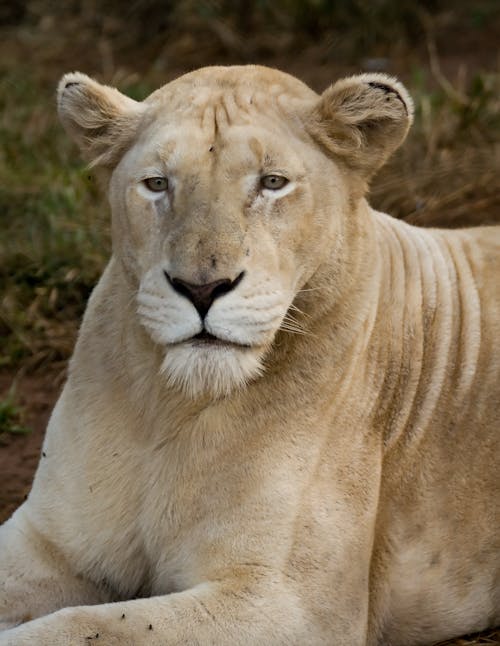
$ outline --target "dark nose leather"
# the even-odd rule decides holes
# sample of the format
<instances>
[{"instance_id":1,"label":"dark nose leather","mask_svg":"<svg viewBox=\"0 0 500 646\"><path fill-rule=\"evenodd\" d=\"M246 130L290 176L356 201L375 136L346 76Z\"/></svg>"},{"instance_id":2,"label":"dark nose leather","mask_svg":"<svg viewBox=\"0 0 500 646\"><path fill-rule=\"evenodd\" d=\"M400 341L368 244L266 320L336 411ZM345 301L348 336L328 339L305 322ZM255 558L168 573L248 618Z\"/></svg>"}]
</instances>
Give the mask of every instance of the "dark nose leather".
<instances>
[{"instance_id":1,"label":"dark nose leather","mask_svg":"<svg viewBox=\"0 0 500 646\"><path fill-rule=\"evenodd\" d=\"M225 278L206 284L199 285L193 284L176 277L172 277L166 272L164 272L167 280L177 292L190 300L198 312L202 320L203 320L215 299L232 290L238 285L242 278L244 272L240 273L235 280Z\"/></svg>"}]
</instances>

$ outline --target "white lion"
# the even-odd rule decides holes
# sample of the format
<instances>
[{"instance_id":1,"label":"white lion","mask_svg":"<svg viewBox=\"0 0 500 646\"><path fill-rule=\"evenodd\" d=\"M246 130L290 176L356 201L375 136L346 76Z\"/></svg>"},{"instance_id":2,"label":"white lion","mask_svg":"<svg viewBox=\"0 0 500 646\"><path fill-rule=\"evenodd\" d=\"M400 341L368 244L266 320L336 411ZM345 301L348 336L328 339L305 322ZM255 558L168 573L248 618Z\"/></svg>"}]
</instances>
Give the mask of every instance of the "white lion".
<instances>
[{"instance_id":1,"label":"white lion","mask_svg":"<svg viewBox=\"0 0 500 646\"><path fill-rule=\"evenodd\" d=\"M0 530L0 646L136 645L247 645L410 646L482 629L500 622L500 280L500 234L496 228L449 231L417 229L371 209L365 199L369 179L404 138L412 119L412 102L400 83L381 74L366 74L339 81L319 96L293 77L268 68L252 67L207 68L185 75L139 103L76 72L63 77L57 99L63 124L107 182L112 210L113 256L89 302L64 389L50 421L31 496Z\"/></svg>"}]
</instances>

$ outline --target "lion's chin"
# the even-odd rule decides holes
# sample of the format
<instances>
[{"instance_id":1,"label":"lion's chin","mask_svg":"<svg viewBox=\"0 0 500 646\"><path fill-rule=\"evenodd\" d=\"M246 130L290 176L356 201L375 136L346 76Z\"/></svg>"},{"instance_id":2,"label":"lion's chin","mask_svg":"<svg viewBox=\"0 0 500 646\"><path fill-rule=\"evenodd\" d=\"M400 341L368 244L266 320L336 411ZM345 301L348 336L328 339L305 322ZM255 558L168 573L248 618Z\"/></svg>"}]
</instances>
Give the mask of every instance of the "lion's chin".
<instances>
[{"instance_id":1,"label":"lion's chin","mask_svg":"<svg viewBox=\"0 0 500 646\"><path fill-rule=\"evenodd\" d=\"M243 387L250 381L258 377L263 372L262 353L256 348L219 343L200 343L193 341L189 341L168 347L161 369L162 374L167 378L169 385L180 390L187 396L194 399L203 396L207 396L218 399L229 395L238 389Z\"/></svg>"}]
</instances>

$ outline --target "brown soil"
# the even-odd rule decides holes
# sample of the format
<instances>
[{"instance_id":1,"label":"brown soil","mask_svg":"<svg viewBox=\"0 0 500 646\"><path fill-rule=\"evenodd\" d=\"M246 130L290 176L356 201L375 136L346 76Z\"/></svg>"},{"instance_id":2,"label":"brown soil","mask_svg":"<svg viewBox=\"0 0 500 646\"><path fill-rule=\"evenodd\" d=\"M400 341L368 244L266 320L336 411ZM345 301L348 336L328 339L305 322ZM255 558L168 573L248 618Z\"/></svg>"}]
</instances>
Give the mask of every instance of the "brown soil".
<instances>
[{"instance_id":1,"label":"brown soil","mask_svg":"<svg viewBox=\"0 0 500 646\"><path fill-rule=\"evenodd\" d=\"M22 502L29 492L39 458L46 425L51 411L60 390L60 378L52 372L44 376L22 376L16 377L11 374L0 373L0 399L8 393L14 382L15 384L16 402L24 408L23 425L32 430L26 434L17 434L3 433L0 437L0 523L6 520Z\"/></svg>"}]
</instances>

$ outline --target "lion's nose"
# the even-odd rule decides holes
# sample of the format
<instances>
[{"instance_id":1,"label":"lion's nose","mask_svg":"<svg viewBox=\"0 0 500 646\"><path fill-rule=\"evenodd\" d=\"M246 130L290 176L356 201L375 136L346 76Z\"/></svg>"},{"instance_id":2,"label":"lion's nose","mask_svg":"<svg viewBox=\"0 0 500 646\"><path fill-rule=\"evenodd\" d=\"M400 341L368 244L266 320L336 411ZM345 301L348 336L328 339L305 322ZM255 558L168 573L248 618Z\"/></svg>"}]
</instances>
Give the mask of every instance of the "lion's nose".
<instances>
[{"instance_id":1,"label":"lion's nose","mask_svg":"<svg viewBox=\"0 0 500 646\"><path fill-rule=\"evenodd\" d=\"M242 272L233 280L227 278L218 280L207 284L199 285L193 284L176 277L172 277L165 271L165 275L167 280L178 293L183 295L191 301L198 312L202 320L203 320L215 299L232 290L237 286L243 277L244 272Z\"/></svg>"}]
</instances>

